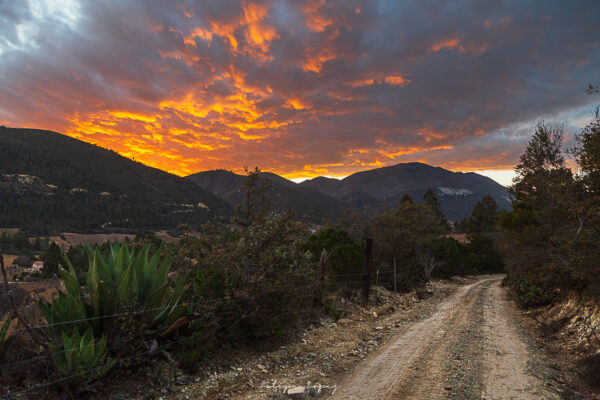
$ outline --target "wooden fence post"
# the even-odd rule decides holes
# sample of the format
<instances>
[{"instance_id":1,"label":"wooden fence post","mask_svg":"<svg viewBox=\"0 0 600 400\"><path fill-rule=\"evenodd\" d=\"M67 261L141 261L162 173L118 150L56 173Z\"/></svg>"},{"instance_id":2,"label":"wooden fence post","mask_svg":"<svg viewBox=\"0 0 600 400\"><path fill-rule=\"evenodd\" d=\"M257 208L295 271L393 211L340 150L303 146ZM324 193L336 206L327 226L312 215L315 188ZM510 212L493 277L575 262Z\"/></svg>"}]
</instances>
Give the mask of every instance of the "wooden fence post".
<instances>
[{"instance_id":1,"label":"wooden fence post","mask_svg":"<svg viewBox=\"0 0 600 400\"><path fill-rule=\"evenodd\" d=\"M396 297L397 293L397 278L396 261L396 257L394 257L393 262L393 271L394 289L394 294Z\"/></svg>"},{"instance_id":2,"label":"wooden fence post","mask_svg":"<svg viewBox=\"0 0 600 400\"><path fill-rule=\"evenodd\" d=\"M315 294L313 300L313 304L316 308L321 305L325 288L325 284L327 268L328 256L326 249L323 249L321 254L319 263L317 267L317 272L316 287Z\"/></svg>"},{"instance_id":3,"label":"wooden fence post","mask_svg":"<svg viewBox=\"0 0 600 400\"><path fill-rule=\"evenodd\" d=\"M364 260L363 269L362 282L363 280L362 299L364 305L368 304L370 287L370 280L372 264L373 246L373 238L367 238L366 241Z\"/></svg>"}]
</instances>

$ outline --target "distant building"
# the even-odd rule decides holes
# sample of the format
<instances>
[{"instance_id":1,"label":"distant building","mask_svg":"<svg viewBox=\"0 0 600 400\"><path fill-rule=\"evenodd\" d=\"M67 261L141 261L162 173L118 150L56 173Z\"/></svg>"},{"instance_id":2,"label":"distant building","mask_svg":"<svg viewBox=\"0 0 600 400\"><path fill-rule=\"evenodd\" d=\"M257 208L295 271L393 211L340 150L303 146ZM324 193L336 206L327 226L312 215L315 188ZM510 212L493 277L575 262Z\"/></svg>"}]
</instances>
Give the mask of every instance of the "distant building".
<instances>
[{"instance_id":1,"label":"distant building","mask_svg":"<svg viewBox=\"0 0 600 400\"><path fill-rule=\"evenodd\" d=\"M31 268L33 272L39 272L43 269L44 265L43 261L36 261L32 263L32 267Z\"/></svg>"}]
</instances>

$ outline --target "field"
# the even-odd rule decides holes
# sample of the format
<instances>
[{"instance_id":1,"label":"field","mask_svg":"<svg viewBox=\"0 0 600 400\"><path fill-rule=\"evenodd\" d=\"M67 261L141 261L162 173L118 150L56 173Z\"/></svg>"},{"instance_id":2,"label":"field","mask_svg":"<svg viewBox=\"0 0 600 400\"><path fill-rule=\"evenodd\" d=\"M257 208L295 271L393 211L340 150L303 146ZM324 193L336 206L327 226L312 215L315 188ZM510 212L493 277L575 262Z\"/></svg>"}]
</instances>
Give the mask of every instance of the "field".
<instances>
[{"instance_id":1,"label":"field","mask_svg":"<svg viewBox=\"0 0 600 400\"><path fill-rule=\"evenodd\" d=\"M64 232L60 235L50 237L50 240L55 242L62 249L67 249L71 246L102 244L106 242L116 242L133 241L135 237L135 234L112 233L102 234L85 234ZM158 231L153 234L167 243L172 243L177 242L178 238L169 234L164 231Z\"/></svg>"}]
</instances>

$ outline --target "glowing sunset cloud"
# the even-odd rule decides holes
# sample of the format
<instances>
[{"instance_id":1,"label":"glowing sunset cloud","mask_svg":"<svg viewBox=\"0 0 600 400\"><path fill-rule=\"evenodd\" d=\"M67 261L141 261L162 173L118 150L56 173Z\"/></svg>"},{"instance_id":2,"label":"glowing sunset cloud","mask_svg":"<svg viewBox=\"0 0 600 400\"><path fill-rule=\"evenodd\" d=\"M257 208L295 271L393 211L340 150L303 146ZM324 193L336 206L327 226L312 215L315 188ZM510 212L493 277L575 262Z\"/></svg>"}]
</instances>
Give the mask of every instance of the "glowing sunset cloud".
<instances>
[{"instance_id":1,"label":"glowing sunset cloud","mask_svg":"<svg viewBox=\"0 0 600 400\"><path fill-rule=\"evenodd\" d=\"M599 99L585 95L586 84L600 80L600 29L596 16L600 14L600 3L593 1L570 4L558 1L538 3L501 1L490 3L468 0L436 3L358 0L262 1L247 0L210 2L134 0L130 1L28 0L3 2L0 8L0 125L50 129L105 147L152 166L181 175L221 167L240 172L244 165L256 166L295 179L320 175L345 176L358 170L410 161L421 161L455 170L478 170L502 178L514 166L538 118L566 123L567 133L575 131L588 108Z\"/></svg>"}]
</instances>

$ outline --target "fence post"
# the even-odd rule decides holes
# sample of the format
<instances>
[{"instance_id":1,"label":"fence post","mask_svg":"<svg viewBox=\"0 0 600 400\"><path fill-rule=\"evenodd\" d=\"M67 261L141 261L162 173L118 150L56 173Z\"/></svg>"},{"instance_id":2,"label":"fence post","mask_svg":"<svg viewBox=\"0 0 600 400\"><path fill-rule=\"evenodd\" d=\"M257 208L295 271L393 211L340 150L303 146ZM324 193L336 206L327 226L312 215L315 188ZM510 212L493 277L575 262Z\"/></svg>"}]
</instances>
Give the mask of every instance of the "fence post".
<instances>
[{"instance_id":1,"label":"fence post","mask_svg":"<svg viewBox=\"0 0 600 400\"><path fill-rule=\"evenodd\" d=\"M397 280L396 263L396 257L394 257L393 262L393 271L394 289L394 294L396 297L397 293Z\"/></svg>"},{"instance_id":2,"label":"fence post","mask_svg":"<svg viewBox=\"0 0 600 400\"><path fill-rule=\"evenodd\" d=\"M323 295L325 287L325 281L327 265L328 258L328 254L325 248L321 254L319 263L317 267L317 283L315 293L313 300L314 307L319 307L322 303Z\"/></svg>"},{"instance_id":3,"label":"fence post","mask_svg":"<svg viewBox=\"0 0 600 400\"><path fill-rule=\"evenodd\" d=\"M366 242L364 259L362 281L363 281L362 298L363 304L368 304L370 287L370 280L372 263L373 245L373 238L367 238Z\"/></svg>"}]
</instances>

